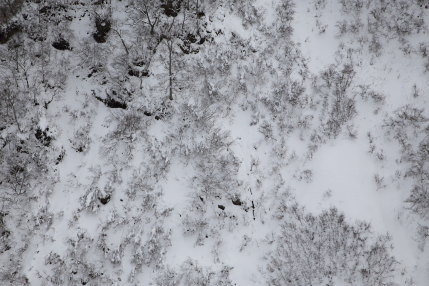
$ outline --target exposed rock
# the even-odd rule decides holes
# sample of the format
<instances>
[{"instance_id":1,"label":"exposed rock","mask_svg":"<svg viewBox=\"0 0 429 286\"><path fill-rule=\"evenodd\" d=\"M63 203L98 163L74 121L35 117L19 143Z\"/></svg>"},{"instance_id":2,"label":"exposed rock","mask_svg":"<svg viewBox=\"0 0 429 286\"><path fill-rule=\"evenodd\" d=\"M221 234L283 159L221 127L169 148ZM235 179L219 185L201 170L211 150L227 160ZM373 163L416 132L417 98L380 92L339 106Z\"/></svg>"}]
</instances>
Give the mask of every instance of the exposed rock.
<instances>
[{"instance_id":1,"label":"exposed rock","mask_svg":"<svg viewBox=\"0 0 429 286\"><path fill-rule=\"evenodd\" d=\"M109 96L105 99L102 98L98 96L95 96L95 98L106 105L107 107L112 108L118 108L125 109L127 108L127 104L125 102L121 102L114 99Z\"/></svg>"},{"instance_id":2,"label":"exposed rock","mask_svg":"<svg viewBox=\"0 0 429 286\"><path fill-rule=\"evenodd\" d=\"M44 146L48 147L50 145L52 138L52 137L48 135L49 128L46 128L46 130L42 130L39 128L37 128L35 135L35 136Z\"/></svg>"},{"instance_id":3,"label":"exposed rock","mask_svg":"<svg viewBox=\"0 0 429 286\"><path fill-rule=\"evenodd\" d=\"M52 46L56 49L59 50L70 50L71 52L72 48L70 46L69 42L62 38L59 38L57 41L53 42Z\"/></svg>"},{"instance_id":4,"label":"exposed rock","mask_svg":"<svg viewBox=\"0 0 429 286\"><path fill-rule=\"evenodd\" d=\"M232 202L233 204L237 206L241 206L242 204L241 200L238 198L237 199L233 199Z\"/></svg>"},{"instance_id":5,"label":"exposed rock","mask_svg":"<svg viewBox=\"0 0 429 286\"><path fill-rule=\"evenodd\" d=\"M8 42L12 37L14 35L20 32L21 32L22 28L17 24L13 23L11 24L5 28L0 30L0 44L4 44Z\"/></svg>"},{"instance_id":6,"label":"exposed rock","mask_svg":"<svg viewBox=\"0 0 429 286\"><path fill-rule=\"evenodd\" d=\"M100 202L104 205L105 205L110 201L111 197L112 196L108 195L107 196L100 198L99 199Z\"/></svg>"},{"instance_id":7,"label":"exposed rock","mask_svg":"<svg viewBox=\"0 0 429 286\"><path fill-rule=\"evenodd\" d=\"M99 43L105 43L107 39L109 33L111 29L111 23L109 19L103 19L99 17L96 17L95 23L96 27L96 31L93 35L94 40Z\"/></svg>"}]
</instances>

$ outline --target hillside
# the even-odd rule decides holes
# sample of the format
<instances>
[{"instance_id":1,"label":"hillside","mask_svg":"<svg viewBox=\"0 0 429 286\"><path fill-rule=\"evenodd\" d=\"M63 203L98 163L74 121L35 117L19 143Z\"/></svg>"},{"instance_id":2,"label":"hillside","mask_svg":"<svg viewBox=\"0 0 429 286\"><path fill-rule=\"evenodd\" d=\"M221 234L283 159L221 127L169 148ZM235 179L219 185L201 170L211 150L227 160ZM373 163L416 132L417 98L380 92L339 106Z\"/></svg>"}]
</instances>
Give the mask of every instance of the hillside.
<instances>
[{"instance_id":1,"label":"hillside","mask_svg":"<svg viewBox=\"0 0 429 286\"><path fill-rule=\"evenodd\" d=\"M172 286L186 285L377 286L428 286L429 277L429 63L429 2L422 0L86 0L0 0L0 285L149 285Z\"/></svg>"}]
</instances>

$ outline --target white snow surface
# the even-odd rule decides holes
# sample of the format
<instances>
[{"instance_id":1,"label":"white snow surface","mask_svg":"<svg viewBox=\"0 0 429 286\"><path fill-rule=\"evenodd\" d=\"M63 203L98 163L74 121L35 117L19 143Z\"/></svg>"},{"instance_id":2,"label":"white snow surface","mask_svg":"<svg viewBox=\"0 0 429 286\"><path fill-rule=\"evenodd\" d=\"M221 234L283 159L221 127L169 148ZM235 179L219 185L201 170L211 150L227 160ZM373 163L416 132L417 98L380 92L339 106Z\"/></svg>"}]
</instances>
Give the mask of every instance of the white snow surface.
<instances>
[{"instance_id":1,"label":"white snow surface","mask_svg":"<svg viewBox=\"0 0 429 286\"><path fill-rule=\"evenodd\" d=\"M185 127L180 139L170 137L171 131L186 123L142 118L141 129L122 136L120 140L108 142L109 137L126 111L109 108L92 96L93 92L104 96L104 87L87 76L78 65L79 58L71 54L70 60L75 69L69 73L65 89L39 118L38 126L44 131L48 126L54 135L53 148L65 151L64 159L51 170L58 180L45 197L39 197L29 211L35 215L44 205L53 216L51 226L36 230L22 256L23 271L32 286L47 285L45 277L54 273L45 262L48 255L54 252L65 258L70 250L70 239L76 240L80 232L90 239L97 240L102 232L107 234L106 245L112 249L120 249L122 241L131 241L123 250L120 264L106 263L112 257L88 248L88 261L102 267L108 274L117 279L112 285L156 285L155 278L162 272L158 266L144 266L136 272L134 282L130 280L134 256L160 225L169 234L170 245L166 244L162 263L177 271L189 257L198 262L200 266L218 270L224 265L231 266L230 278L234 285L270 285L266 278L267 253L273 249L269 239L279 232L280 222L274 218L275 189L281 179L282 188L290 191L292 197L311 214L317 215L334 206L344 214L348 222L365 221L371 223L373 235L390 233L393 253L404 272L394 277L397 286L410 277L416 286L429 286L429 249L421 249L417 235L417 225L427 222L411 211L406 204L412 184L411 178L398 178L396 171L407 167L401 160L398 144L385 134L384 120L405 104L425 109L428 116L429 78L419 53L404 54L399 39L384 39L382 53L378 57L361 47L355 35L339 36L336 24L345 16L339 1L295 0L292 39L307 65L308 75L304 83L306 96L313 99L319 95L313 89L311 80L339 60L339 55L352 47L355 76L351 89L357 93L359 84L385 96L385 102L381 105L356 98L356 114L342 129L337 138L328 138L309 156L310 136L318 125L319 113L317 107L305 113L315 112L309 127L289 132L280 130L261 103L277 74L250 75L248 69L262 65L275 69L280 63L274 60L281 52L273 51L271 62L257 63L250 55L238 66L232 66L233 73L223 86L214 76L208 78L221 94L228 89L232 78L241 78L249 87L245 93L236 86L230 89L231 104L226 109L218 108L212 121L217 133L227 132L231 142L225 150L215 151L213 158L218 158L231 151L238 161L237 184L231 187L231 193L208 204L204 215L192 210L198 189L199 165L203 160L198 152L186 151L189 146L205 140L205 134L193 134ZM214 42L232 41L231 32L251 46L263 51L262 32L251 25L247 25L238 13L221 8L209 28L224 31ZM150 93L164 90L165 57L160 55L151 64L151 77L143 79L144 96L134 102L135 106L154 95ZM195 219L205 216L213 221L213 228L206 232L202 243L197 243L197 234L187 234L183 221L186 214ZM247 3L260 10L261 20L267 27L276 25L275 8L279 0L258 0ZM76 43L87 36L89 17L73 20L71 27ZM87 130L88 148L83 152L76 152L71 143L77 131ZM174 99L174 112L181 112L179 104L199 106L201 100L196 90L192 97ZM406 38L415 51L422 41L428 43L428 30ZM95 211L90 210L97 187L104 197L111 186L110 203L103 205L96 200ZM143 177L143 189L133 198L127 198L131 182ZM372 134L374 142L384 155L382 161L369 152L368 132ZM156 197L157 210L149 209L143 202L145 191ZM264 121L272 122L274 136L267 139L261 130ZM119 1L111 1L119 7L114 14L118 20L126 21ZM166 163L165 171L147 171L156 163ZM182 140L182 145L172 152L168 140ZM310 181L298 178L303 170L311 170ZM235 206L231 200L237 193L244 206ZM375 174L383 177L383 188L376 185ZM415 98L411 92L415 84L421 96ZM326 2L325 8L316 9L315 2ZM171 156L175 151L179 154L192 153L187 160L184 156ZM355 131L355 137L348 136L347 126ZM257 115L249 102L253 102L259 109ZM351 285L338 280L331 285ZM425 10L424 18L429 24L429 13ZM320 33L316 20L325 28ZM283 139L286 147L277 151ZM112 147L109 152L103 151L107 144ZM220 211L218 204L226 207L226 212ZM155 181L152 189L144 185ZM158 214L168 209L166 217ZM197 60L202 52L191 56ZM225 214L234 218L220 219ZM283 158L275 157L279 151Z\"/></svg>"}]
</instances>

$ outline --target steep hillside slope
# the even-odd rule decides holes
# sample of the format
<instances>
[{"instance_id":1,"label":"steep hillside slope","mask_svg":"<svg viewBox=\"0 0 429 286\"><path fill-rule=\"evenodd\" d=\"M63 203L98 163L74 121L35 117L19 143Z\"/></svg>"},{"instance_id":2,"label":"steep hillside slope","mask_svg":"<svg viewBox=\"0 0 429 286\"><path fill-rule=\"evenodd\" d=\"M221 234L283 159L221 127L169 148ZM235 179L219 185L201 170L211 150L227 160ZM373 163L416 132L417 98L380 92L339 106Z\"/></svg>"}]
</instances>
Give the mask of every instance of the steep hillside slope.
<instances>
[{"instance_id":1,"label":"steep hillside slope","mask_svg":"<svg viewBox=\"0 0 429 286\"><path fill-rule=\"evenodd\" d=\"M44 0L40 1L0 1L4 20L0 21L0 275L1 285L322 285L407 285L426 286L429 279L429 137L429 37L429 4L424 1L342 0L214 0L153 0L65 1Z\"/></svg>"}]
</instances>

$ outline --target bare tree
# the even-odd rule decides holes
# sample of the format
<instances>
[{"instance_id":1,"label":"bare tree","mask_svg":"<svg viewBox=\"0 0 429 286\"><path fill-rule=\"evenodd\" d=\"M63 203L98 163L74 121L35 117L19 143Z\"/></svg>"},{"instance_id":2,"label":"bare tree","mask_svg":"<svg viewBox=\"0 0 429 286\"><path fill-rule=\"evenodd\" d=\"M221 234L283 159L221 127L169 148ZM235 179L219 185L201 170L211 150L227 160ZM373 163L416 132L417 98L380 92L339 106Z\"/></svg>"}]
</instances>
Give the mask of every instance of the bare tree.
<instances>
[{"instance_id":1,"label":"bare tree","mask_svg":"<svg viewBox=\"0 0 429 286\"><path fill-rule=\"evenodd\" d=\"M139 31L140 37L146 38L147 48L153 53L148 57L150 58L157 52L157 48L161 43L165 43L167 55L168 83L168 96L171 101L174 97L174 84L175 78L174 63L180 54L188 54L195 51L189 46L197 41L196 34L200 35L200 18L204 13L199 12L201 1L184 0L150 0L148 1L135 1L132 8L138 13L134 13L134 22L142 24ZM146 69L152 60L148 59ZM200 45L204 42L200 40ZM175 48L180 47L180 50Z\"/></svg>"},{"instance_id":2,"label":"bare tree","mask_svg":"<svg viewBox=\"0 0 429 286\"><path fill-rule=\"evenodd\" d=\"M18 13L21 8L24 1L22 0L0 0L0 24L3 23L7 23L9 19L13 17L16 13Z\"/></svg>"},{"instance_id":3,"label":"bare tree","mask_svg":"<svg viewBox=\"0 0 429 286\"><path fill-rule=\"evenodd\" d=\"M155 34L155 29L157 26L160 20L161 16L161 4L159 0L149 0L145 1L135 1L134 3L134 7L137 12L142 16L142 20L141 21L145 24L149 25L150 29L150 34L153 35Z\"/></svg>"},{"instance_id":4,"label":"bare tree","mask_svg":"<svg viewBox=\"0 0 429 286\"><path fill-rule=\"evenodd\" d=\"M17 94L13 95L13 93L11 89L10 88L10 82L6 82L2 90L1 91L1 98L5 101L6 109L6 114L7 116L11 110L13 118L13 119L16 124L19 131L19 132L23 132L22 131L18 118L17 111Z\"/></svg>"},{"instance_id":5,"label":"bare tree","mask_svg":"<svg viewBox=\"0 0 429 286\"><path fill-rule=\"evenodd\" d=\"M174 39L170 39L166 41L169 55L169 62L168 66L169 68L169 99L172 100L173 100L173 72L172 67L173 53L174 43Z\"/></svg>"}]
</instances>

